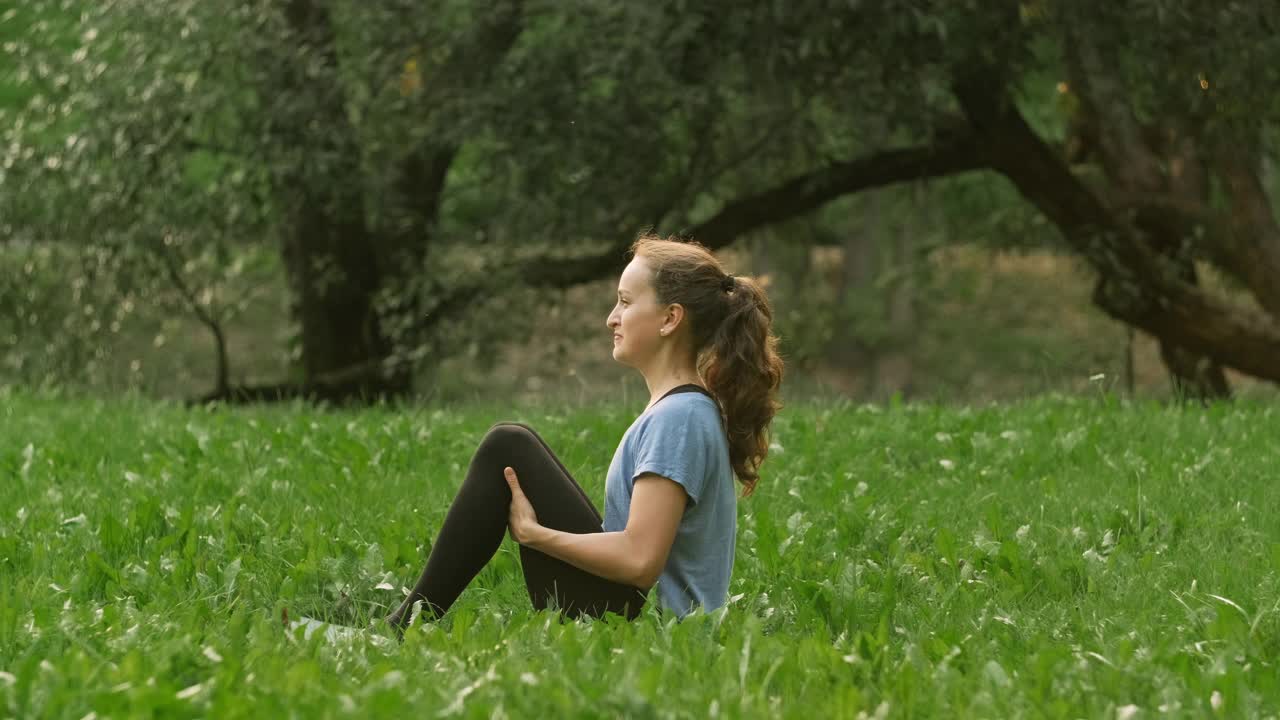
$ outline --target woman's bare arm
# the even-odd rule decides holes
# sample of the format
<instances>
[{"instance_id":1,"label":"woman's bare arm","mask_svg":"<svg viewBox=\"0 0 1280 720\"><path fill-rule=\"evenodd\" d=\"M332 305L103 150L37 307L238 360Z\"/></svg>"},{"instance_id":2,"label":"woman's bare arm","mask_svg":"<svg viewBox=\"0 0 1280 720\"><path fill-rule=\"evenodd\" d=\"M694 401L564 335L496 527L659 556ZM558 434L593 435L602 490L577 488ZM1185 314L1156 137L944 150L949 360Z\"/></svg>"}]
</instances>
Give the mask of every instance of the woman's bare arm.
<instances>
[{"instance_id":1,"label":"woman's bare arm","mask_svg":"<svg viewBox=\"0 0 1280 720\"><path fill-rule=\"evenodd\" d=\"M532 507L521 490L513 470L508 469L507 480L513 491L509 525L513 538L522 545L538 550L598 576L643 589L652 588L663 570L677 531L688 497L683 487L670 479L651 473L642 474L635 482L627 524L623 531L580 534L562 532L538 524Z\"/></svg>"}]
</instances>

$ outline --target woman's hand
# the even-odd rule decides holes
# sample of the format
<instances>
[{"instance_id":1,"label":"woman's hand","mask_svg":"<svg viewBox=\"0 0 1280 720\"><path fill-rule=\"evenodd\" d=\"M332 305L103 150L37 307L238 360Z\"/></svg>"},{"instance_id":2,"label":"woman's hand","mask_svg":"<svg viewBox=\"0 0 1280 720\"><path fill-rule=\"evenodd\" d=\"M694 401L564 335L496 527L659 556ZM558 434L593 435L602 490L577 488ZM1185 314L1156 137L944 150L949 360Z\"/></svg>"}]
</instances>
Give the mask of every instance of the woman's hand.
<instances>
[{"instance_id":1,"label":"woman's hand","mask_svg":"<svg viewBox=\"0 0 1280 720\"><path fill-rule=\"evenodd\" d=\"M508 525L512 538L522 545L530 545L540 527L533 507L521 489L514 469L507 466L504 470L505 478L511 490L512 499L510 504Z\"/></svg>"}]
</instances>

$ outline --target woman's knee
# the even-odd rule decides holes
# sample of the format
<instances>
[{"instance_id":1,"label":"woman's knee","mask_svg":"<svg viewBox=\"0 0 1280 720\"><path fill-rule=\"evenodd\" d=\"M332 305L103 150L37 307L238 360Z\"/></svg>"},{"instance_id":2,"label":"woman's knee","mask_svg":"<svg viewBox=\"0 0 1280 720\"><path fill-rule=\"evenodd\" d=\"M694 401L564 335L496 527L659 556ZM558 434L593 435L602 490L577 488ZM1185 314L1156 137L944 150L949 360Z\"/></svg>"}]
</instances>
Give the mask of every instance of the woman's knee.
<instances>
[{"instance_id":1,"label":"woman's knee","mask_svg":"<svg viewBox=\"0 0 1280 720\"><path fill-rule=\"evenodd\" d=\"M540 445L534 432L526 425L514 422L499 422L490 427L481 442L480 447L489 451L510 452L520 448L528 448Z\"/></svg>"}]
</instances>

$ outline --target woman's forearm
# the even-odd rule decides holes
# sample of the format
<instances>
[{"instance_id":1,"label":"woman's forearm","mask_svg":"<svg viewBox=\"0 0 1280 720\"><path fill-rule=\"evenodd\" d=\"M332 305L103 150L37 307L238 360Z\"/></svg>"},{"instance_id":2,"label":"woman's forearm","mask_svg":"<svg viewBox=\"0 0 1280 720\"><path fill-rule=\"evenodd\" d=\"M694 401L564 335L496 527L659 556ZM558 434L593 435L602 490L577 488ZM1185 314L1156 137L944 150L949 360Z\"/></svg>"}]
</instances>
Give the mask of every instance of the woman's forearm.
<instances>
[{"instance_id":1,"label":"woman's forearm","mask_svg":"<svg viewBox=\"0 0 1280 720\"><path fill-rule=\"evenodd\" d=\"M642 589L647 589L655 583L662 569L653 567L626 531L579 534L563 532L542 526L533 535L525 545L568 563L585 571L619 583L623 583Z\"/></svg>"}]
</instances>

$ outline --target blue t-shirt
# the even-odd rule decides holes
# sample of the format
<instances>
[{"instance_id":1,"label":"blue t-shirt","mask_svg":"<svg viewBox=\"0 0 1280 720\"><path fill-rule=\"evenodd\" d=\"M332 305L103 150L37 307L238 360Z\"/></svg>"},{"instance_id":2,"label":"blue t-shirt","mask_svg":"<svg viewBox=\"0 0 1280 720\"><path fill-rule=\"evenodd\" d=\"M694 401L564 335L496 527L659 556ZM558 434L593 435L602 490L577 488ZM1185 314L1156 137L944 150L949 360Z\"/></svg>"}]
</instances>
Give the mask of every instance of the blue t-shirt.
<instances>
[{"instance_id":1,"label":"blue t-shirt","mask_svg":"<svg viewBox=\"0 0 1280 720\"><path fill-rule=\"evenodd\" d=\"M604 532L623 531L628 520L635 478L649 472L671 479L683 486L689 498L671 550L657 585L661 606L682 617L698 605L708 612L725 604L733 565L736 542L736 496L727 438L715 400L700 392L681 392L665 397L638 417L626 431L613 457L606 478Z\"/></svg>"}]
</instances>

